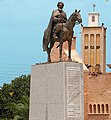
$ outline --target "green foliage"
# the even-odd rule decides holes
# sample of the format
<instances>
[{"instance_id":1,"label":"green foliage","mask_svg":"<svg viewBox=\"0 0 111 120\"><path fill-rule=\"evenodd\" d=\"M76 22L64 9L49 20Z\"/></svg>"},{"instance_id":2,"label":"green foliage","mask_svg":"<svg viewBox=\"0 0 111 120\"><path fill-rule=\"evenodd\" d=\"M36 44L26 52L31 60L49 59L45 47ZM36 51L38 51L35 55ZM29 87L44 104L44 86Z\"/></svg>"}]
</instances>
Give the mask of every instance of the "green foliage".
<instances>
[{"instance_id":1,"label":"green foliage","mask_svg":"<svg viewBox=\"0 0 111 120\"><path fill-rule=\"evenodd\" d=\"M0 91L0 120L28 120L29 112L29 103L30 87L30 75L23 75L19 77L14 79L15 80L12 80L11 84L4 84L1 90ZM11 97L10 92L14 93L13 94Z\"/></svg>"},{"instance_id":2,"label":"green foliage","mask_svg":"<svg viewBox=\"0 0 111 120\"><path fill-rule=\"evenodd\" d=\"M20 120L28 120L29 119L28 115L29 117L29 98L27 96L23 96L21 100L18 104L14 103L11 103L10 106L11 107L14 109L14 120L17 120L15 119Z\"/></svg>"}]
</instances>

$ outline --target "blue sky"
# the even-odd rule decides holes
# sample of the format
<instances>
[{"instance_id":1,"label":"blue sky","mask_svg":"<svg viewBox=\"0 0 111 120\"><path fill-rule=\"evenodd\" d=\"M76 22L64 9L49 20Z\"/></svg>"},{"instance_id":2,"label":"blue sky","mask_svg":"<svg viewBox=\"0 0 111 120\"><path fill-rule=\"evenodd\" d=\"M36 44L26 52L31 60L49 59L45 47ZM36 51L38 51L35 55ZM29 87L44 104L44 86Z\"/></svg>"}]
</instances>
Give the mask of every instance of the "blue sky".
<instances>
[{"instance_id":1,"label":"blue sky","mask_svg":"<svg viewBox=\"0 0 111 120\"><path fill-rule=\"evenodd\" d=\"M0 85L4 83L5 82L10 82L11 79L22 74L27 74L31 72L31 65L37 63L42 62L46 62L47 60L47 55L46 53L42 51L42 42L43 32L47 26L52 12L52 10L57 8L56 5L58 1L59 0L0 0ZM68 18L70 15L76 8L81 10L81 14L83 19L83 25L86 26L88 25L88 12L92 12L92 8L93 4L96 4L96 12L100 12L100 26L103 21L104 24L106 28L107 26L107 57L106 59L107 63L111 63L111 56L110 52L111 40L111 12L111 1L101 0L83 0L85 1L79 0L60 0L65 3L64 10L67 14ZM75 27L75 31L74 35L78 36L77 37L77 51L81 57L81 42L80 25L79 25ZM109 70L107 69L107 71L111 71Z\"/></svg>"}]
</instances>

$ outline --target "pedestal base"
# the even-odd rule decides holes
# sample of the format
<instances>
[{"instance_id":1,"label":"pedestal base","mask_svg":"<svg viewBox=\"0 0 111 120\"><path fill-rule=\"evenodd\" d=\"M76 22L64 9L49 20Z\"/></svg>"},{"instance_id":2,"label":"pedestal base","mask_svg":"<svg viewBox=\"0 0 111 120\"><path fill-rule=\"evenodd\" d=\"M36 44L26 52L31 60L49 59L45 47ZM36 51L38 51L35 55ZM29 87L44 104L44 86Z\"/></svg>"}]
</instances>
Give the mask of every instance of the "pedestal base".
<instances>
[{"instance_id":1,"label":"pedestal base","mask_svg":"<svg viewBox=\"0 0 111 120\"><path fill-rule=\"evenodd\" d=\"M59 62L57 63L41 64L32 66L31 82L30 93L30 112L29 119L32 120L84 120L84 112L83 85L83 79L82 75L83 71L82 68L82 64L71 62Z\"/></svg>"}]
</instances>

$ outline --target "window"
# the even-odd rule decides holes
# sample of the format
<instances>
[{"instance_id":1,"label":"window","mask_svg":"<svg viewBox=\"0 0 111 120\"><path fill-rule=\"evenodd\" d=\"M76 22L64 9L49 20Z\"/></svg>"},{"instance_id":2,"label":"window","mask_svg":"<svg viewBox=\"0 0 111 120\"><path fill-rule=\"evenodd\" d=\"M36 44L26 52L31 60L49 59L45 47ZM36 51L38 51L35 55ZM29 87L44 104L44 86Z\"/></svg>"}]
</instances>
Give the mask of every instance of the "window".
<instances>
[{"instance_id":1,"label":"window","mask_svg":"<svg viewBox=\"0 0 111 120\"><path fill-rule=\"evenodd\" d=\"M106 113L109 113L108 103L107 105L106 103Z\"/></svg>"},{"instance_id":2,"label":"window","mask_svg":"<svg viewBox=\"0 0 111 120\"><path fill-rule=\"evenodd\" d=\"M92 22L95 22L95 16L93 14L92 18Z\"/></svg>"},{"instance_id":3,"label":"window","mask_svg":"<svg viewBox=\"0 0 111 120\"><path fill-rule=\"evenodd\" d=\"M100 104L98 104L97 107L98 109L98 113L100 113Z\"/></svg>"},{"instance_id":4,"label":"window","mask_svg":"<svg viewBox=\"0 0 111 120\"><path fill-rule=\"evenodd\" d=\"M99 49L100 47L101 46L96 46L96 49Z\"/></svg>"},{"instance_id":5,"label":"window","mask_svg":"<svg viewBox=\"0 0 111 120\"><path fill-rule=\"evenodd\" d=\"M88 109L89 113L87 114L107 114L108 116L109 112L109 105L107 104L97 104L93 103L95 104L89 104L89 109L88 107L89 111Z\"/></svg>"},{"instance_id":6,"label":"window","mask_svg":"<svg viewBox=\"0 0 111 120\"><path fill-rule=\"evenodd\" d=\"M85 49L88 49L88 46L85 46Z\"/></svg>"},{"instance_id":7,"label":"window","mask_svg":"<svg viewBox=\"0 0 111 120\"><path fill-rule=\"evenodd\" d=\"M96 105L95 104L93 105L94 113L96 113Z\"/></svg>"},{"instance_id":8,"label":"window","mask_svg":"<svg viewBox=\"0 0 111 120\"><path fill-rule=\"evenodd\" d=\"M104 104L102 104L102 113L104 113Z\"/></svg>"},{"instance_id":9,"label":"window","mask_svg":"<svg viewBox=\"0 0 111 120\"><path fill-rule=\"evenodd\" d=\"M90 46L90 49L94 49L94 46Z\"/></svg>"},{"instance_id":10,"label":"window","mask_svg":"<svg viewBox=\"0 0 111 120\"><path fill-rule=\"evenodd\" d=\"M92 113L92 105L90 103L89 108L90 111L88 112Z\"/></svg>"}]
</instances>

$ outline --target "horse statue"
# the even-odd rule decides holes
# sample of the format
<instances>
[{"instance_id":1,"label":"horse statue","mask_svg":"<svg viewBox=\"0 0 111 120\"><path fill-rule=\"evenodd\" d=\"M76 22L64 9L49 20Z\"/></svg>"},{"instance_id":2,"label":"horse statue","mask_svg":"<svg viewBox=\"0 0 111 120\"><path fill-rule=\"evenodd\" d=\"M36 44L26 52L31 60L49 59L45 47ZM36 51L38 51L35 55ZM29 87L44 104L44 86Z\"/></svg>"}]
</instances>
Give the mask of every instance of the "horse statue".
<instances>
[{"instance_id":1,"label":"horse statue","mask_svg":"<svg viewBox=\"0 0 111 120\"><path fill-rule=\"evenodd\" d=\"M72 43L73 31L74 26L78 24L82 23L82 19L80 13L80 9L79 11L75 10L74 14L73 12L72 14L66 22L67 23L63 23L63 28L58 34L57 32L58 39L54 39L52 33L50 37L51 37L51 41L50 39L48 46L47 44L47 51L46 49L48 56L48 62L51 62L51 60L50 56L51 50L53 47L55 42L59 42L59 45L56 47L59 47L59 61L62 61L62 50L63 42L68 41L68 57L70 62L71 60L71 47ZM44 46L44 42L43 40L43 44Z\"/></svg>"}]
</instances>

